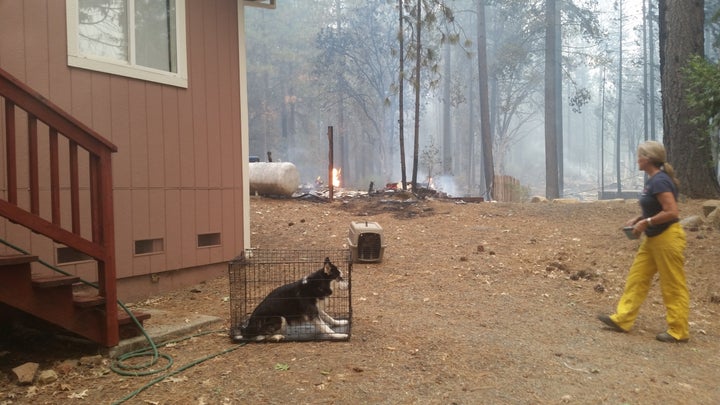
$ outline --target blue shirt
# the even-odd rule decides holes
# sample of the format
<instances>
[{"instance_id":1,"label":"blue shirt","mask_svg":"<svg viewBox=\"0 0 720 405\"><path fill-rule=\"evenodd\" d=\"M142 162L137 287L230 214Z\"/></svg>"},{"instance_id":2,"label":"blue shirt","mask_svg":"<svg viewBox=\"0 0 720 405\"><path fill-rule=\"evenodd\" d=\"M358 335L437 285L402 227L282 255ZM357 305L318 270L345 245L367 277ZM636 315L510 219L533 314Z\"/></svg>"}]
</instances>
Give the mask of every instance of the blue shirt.
<instances>
[{"instance_id":1,"label":"blue shirt","mask_svg":"<svg viewBox=\"0 0 720 405\"><path fill-rule=\"evenodd\" d=\"M643 217L648 218L652 217L662 211L662 206L657 197L658 194L665 192L671 192L677 202L678 191L670 176L663 171L660 171L648 179L642 192L639 199ZM676 218L675 220L660 224L653 224L646 229L645 234L649 237L656 236L660 234L672 224L679 221Z\"/></svg>"}]
</instances>

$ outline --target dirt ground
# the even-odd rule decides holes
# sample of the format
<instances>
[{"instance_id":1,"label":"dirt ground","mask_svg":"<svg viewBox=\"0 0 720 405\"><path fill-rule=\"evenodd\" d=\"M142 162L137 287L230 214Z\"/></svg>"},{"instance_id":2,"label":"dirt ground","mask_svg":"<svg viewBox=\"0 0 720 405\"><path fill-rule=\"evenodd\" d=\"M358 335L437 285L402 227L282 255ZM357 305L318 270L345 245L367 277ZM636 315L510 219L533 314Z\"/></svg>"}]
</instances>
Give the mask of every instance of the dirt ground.
<instances>
[{"instance_id":1,"label":"dirt ground","mask_svg":"<svg viewBox=\"0 0 720 405\"><path fill-rule=\"evenodd\" d=\"M94 349L44 336L6 342L0 349L0 404L92 404L115 403L142 404L511 404L720 404L720 232L704 225L687 230L686 268L691 296L691 341L685 345L656 342L655 335L665 330L664 309L656 281L632 332L623 335L604 328L595 315L612 312L622 290L625 276L639 242L626 239L619 227L639 211L635 201L576 203L469 203L438 199L408 200L396 194L321 202L315 199L251 198L252 246L262 248L343 248L350 221L373 220L382 226L387 247L381 262L352 265L352 335L347 342L296 342L237 345L229 340L228 278L224 277L142 302L135 306L220 316L223 320L215 330L158 348L175 361L168 371L141 377L121 376L110 369L111 358L82 358L95 354ZM11 380L12 368L26 361L39 361L41 370L56 370L57 381L21 387ZM680 203L682 217L703 216L701 200Z\"/></svg>"}]
</instances>

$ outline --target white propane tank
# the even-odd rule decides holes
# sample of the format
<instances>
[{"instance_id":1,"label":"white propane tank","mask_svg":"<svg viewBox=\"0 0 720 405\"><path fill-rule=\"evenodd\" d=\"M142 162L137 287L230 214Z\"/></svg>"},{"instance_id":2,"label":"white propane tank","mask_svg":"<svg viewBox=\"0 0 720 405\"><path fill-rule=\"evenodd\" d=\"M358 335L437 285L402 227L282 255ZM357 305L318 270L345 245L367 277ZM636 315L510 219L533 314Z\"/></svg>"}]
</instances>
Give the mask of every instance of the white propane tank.
<instances>
[{"instance_id":1,"label":"white propane tank","mask_svg":"<svg viewBox=\"0 0 720 405\"><path fill-rule=\"evenodd\" d=\"M299 172L294 164L287 162L254 162L249 164L249 185L251 194L285 196L290 196L299 188Z\"/></svg>"}]
</instances>

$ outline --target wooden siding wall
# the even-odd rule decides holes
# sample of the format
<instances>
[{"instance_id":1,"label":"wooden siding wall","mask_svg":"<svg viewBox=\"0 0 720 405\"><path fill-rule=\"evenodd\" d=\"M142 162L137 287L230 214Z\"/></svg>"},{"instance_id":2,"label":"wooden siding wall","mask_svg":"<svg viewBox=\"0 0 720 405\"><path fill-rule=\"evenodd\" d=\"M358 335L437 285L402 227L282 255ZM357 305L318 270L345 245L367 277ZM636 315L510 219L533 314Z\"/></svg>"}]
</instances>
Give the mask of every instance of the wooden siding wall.
<instances>
[{"instance_id":1,"label":"wooden siding wall","mask_svg":"<svg viewBox=\"0 0 720 405\"><path fill-rule=\"evenodd\" d=\"M229 260L241 251L243 244L243 206L237 2L224 0L186 1L189 87L185 89L68 67L64 0L1 0L0 5L0 66L97 131L118 146L118 153L113 155L114 194L118 277L122 278L208 265ZM0 219L0 237L11 241L51 262L55 260L55 245ZM164 252L135 256L134 251L135 240L164 239ZM197 248L197 234L221 233L221 246ZM0 192L6 189L3 176ZM4 129L4 123L0 123L0 137ZM76 271L85 273L80 265Z\"/></svg>"}]
</instances>

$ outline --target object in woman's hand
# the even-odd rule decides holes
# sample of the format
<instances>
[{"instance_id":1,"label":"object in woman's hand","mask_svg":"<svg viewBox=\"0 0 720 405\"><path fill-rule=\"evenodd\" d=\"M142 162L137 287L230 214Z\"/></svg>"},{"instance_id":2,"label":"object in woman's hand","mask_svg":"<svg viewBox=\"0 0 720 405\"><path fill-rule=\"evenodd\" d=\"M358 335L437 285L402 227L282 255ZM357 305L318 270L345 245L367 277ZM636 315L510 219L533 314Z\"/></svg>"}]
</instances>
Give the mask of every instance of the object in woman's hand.
<instances>
[{"instance_id":1,"label":"object in woman's hand","mask_svg":"<svg viewBox=\"0 0 720 405\"><path fill-rule=\"evenodd\" d=\"M631 226L627 226L623 228L623 232L624 232L628 239L638 239L638 236L634 235L633 232L634 227Z\"/></svg>"}]
</instances>

